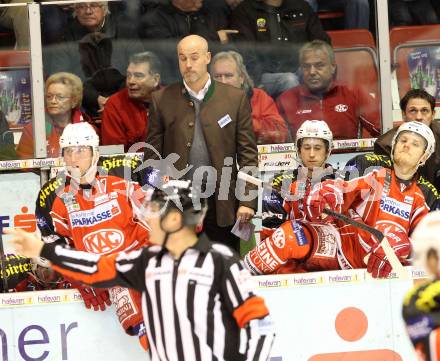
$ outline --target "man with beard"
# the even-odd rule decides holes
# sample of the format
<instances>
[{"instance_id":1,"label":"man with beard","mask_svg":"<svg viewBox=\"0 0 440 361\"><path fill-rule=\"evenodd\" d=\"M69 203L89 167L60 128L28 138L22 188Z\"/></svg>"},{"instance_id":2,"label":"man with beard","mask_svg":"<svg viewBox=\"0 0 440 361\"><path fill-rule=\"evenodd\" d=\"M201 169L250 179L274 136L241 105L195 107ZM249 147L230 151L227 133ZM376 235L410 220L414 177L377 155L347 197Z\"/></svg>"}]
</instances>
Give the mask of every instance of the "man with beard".
<instances>
[{"instance_id":1,"label":"man with beard","mask_svg":"<svg viewBox=\"0 0 440 361\"><path fill-rule=\"evenodd\" d=\"M239 199L239 187L236 192L237 167L257 167L257 151L255 135L252 126L250 103L244 90L212 80L207 69L212 57L206 39L196 35L191 35L182 39L177 46L177 52L180 71L183 81L172 84L152 94L147 142L157 150L156 154L149 146L145 151L144 160L157 160L159 154L163 159L174 153L180 156L175 165L176 170L187 170L186 179L194 179L194 184L205 186L204 196L208 197L208 211L203 224L205 233L212 239L239 250L239 239L231 233L232 227L238 219L243 225L251 220L257 207L257 198L255 193L247 194Z\"/></svg>"}]
</instances>

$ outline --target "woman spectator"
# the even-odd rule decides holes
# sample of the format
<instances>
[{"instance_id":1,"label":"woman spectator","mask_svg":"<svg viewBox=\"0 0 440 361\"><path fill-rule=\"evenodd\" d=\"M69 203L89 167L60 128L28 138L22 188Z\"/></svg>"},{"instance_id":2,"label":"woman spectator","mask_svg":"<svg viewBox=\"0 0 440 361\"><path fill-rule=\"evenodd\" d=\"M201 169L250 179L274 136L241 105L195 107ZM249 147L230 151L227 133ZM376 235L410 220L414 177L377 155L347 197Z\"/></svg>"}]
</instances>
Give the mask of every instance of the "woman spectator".
<instances>
[{"instance_id":1,"label":"woman spectator","mask_svg":"<svg viewBox=\"0 0 440 361\"><path fill-rule=\"evenodd\" d=\"M60 72L52 75L46 80L45 87L46 113L46 123L47 157L59 157L59 138L65 126L70 123L76 123L84 121L90 121L90 118L84 113L80 109L83 93L83 85L81 79L72 73ZM24 127L21 138L16 151L19 158L32 158L34 154L33 124L31 123Z\"/></svg>"}]
</instances>

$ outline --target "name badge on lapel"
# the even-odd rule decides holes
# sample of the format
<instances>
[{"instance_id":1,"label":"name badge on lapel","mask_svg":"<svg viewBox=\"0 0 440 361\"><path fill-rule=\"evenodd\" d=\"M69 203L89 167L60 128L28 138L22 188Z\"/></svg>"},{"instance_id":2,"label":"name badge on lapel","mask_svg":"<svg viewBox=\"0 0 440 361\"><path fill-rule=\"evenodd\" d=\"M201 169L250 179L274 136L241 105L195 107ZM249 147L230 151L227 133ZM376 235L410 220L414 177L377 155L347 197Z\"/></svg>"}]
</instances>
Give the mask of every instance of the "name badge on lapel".
<instances>
[{"instance_id":1,"label":"name badge on lapel","mask_svg":"<svg viewBox=\"0 0 440 361\"><path fill-rule=\"evenodd\" d=\"M224 116L218 120L218 123L220 127L221 128L225 127L225 126L231 122L232 122L232 120L228 113L227 115Z\"/></svg>"}]
</instances>

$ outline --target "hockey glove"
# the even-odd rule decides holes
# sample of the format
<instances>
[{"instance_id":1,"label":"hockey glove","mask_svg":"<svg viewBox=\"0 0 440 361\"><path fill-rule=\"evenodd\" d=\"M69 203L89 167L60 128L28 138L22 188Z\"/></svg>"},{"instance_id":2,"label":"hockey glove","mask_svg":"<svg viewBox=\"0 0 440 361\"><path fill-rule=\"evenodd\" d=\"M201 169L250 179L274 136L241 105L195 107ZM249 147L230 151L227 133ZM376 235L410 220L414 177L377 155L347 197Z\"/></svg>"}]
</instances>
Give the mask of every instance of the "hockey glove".
<instances>
[{"instance_id":1,"label":"hockey glove","mask_svg":"<svg viewBox=\"0 0 440 361\"><path fill-rule=\"evenodd\" d=\"M326 207L337 212L341 212L342 208L343 200L343 195L341 190L336 183L324 182L314 186L308 197L305 198L305 204L306 216L309 220L313 222L325 220L327 221L331 221L331 218L327 216L322 218L323 211Z\"/></svg>"},{"instance_id":2,"label":"hockey glove","mask_svg":"<svg viewBox=\"0 0 440 361\"><path fill-rule=\"evenodd\" d=\"M367 264L367 271L372 274L372 278L386 278L391 273L392 269L391 265L387 258L383 249L378 240L369 253L369 256ZM390 226L384 229L379 226L378 228L383 232L393 250L401 262L405 262L405 259L409 256L411 249L411 244L407 234L403 231L394 227Z\"/></svg>"},{"instance_id":3,"label":"hockey glove","mask_svg":"<svg viewBox=\"0 0 440 361\"><path fill-rule=\"evenodd\" d=\"M99 310L103 311L112 303L110 299L108 289L101 289L84 286L77 282L72 283L72 287L77 288L81 295L84 301L86 308L90 309L93 307L94 311L99 311Z\"/></svg>"},{"instance_id":4,"label":"hockey glove","mask_svg":"<svg viewBox=\"0 0 440 361\"><path fill-rule=\"evenodd\" d=\"M145 324L146 323L142 322L140 323L134 327L132 331L138 336L141 347L146 351L148 351L149 345L146 331Z\"/></svg>"}]
</instances>

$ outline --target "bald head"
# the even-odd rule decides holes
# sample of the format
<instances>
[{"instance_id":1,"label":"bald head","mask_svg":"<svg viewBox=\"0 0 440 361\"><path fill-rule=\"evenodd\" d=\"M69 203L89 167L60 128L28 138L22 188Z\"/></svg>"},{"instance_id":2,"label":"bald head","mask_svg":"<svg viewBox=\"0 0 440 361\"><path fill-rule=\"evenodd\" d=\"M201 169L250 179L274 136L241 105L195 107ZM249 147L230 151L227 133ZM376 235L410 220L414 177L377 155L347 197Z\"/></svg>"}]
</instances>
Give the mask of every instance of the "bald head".
<instances>
[{"instance_id":1,"label":"bald head","mask_svg":"<svg viewBox=\"0 0 440 361\"><path fill-rule=\"evenodd\" d=\"M203 51L208 52L208 42L202 37L198 35L190 35L185 37L178 43L177 48L178 54L179 54L181 50L195 49Z\"/></svg>"},{"instance_id":2,"label":"bald head","mask_svg":"<svg viewBox=\"0 0 440 361\"><path fill-rule=\"evenodd\" d=\"M208 49L208 43L204 38L197 35L189 35L180 41L177 46L177 50L179 62L179 68L182 76L188 86L193 90L197 92L204 87L209 76L208 73L208 65L211 59L211 55Z\"/></svg>"}]
</instances>

